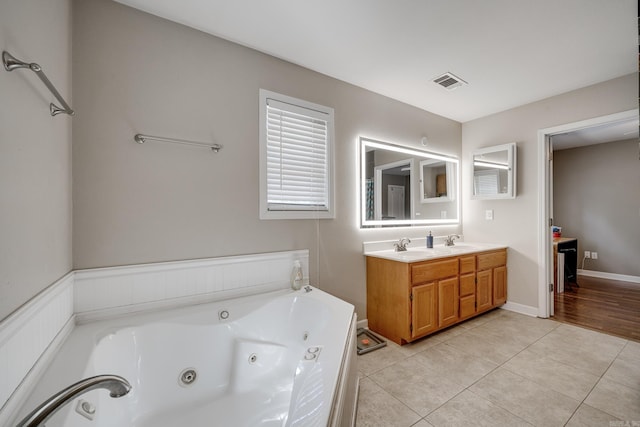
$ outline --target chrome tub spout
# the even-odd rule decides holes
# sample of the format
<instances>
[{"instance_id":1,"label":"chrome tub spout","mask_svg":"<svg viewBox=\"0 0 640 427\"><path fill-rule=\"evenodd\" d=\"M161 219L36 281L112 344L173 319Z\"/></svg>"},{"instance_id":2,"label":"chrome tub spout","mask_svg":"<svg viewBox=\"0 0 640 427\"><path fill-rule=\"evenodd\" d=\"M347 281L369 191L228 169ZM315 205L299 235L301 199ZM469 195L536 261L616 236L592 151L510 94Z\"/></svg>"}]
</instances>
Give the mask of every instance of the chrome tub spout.
<instances>
[{"instance_id":1,"label":"chrome tub spout","mask_svg":"<svg viewBox=\"0 0 640 427\"><path fill-rule=\"evenodd\" d=\"M40 405L15 426L18 427L35 427L41 425L63 406L76 397L89 391L100 388L108 389L110 393L110 397L115 398L121 397L125 395L131 390L131 386L127 380L117 375L99 375L93 377L87 378L77 382L52 396Z\"/></svg>"}]
</instances>

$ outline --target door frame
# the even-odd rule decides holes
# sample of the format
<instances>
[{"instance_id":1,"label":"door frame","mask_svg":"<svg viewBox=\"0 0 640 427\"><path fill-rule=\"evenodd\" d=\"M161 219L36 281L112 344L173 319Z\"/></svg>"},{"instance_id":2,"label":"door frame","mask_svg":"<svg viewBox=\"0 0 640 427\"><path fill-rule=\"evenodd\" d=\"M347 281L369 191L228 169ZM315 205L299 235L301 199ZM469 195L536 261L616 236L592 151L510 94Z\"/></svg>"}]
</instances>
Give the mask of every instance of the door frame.
<instances>
[{"instance_id":1,"label":"door frame","mask_svg":"<svg viewBox=\"0 0 640 427\"><path fill-rule=\"evenodd\" d=\"M549 165L551 153L550 138L554 135L620 121L638 117L639 109L633 109L617 113L541 129L538 130L538 204L539 208L538 215L538 317L547 318L552 314L553 300L553 290L549 288L553 281L552 239L550 230L552 214L551 210L552 206L550 199L551 193L550 186L552 182L552 171Z\"/></svg>"}]
</instances>

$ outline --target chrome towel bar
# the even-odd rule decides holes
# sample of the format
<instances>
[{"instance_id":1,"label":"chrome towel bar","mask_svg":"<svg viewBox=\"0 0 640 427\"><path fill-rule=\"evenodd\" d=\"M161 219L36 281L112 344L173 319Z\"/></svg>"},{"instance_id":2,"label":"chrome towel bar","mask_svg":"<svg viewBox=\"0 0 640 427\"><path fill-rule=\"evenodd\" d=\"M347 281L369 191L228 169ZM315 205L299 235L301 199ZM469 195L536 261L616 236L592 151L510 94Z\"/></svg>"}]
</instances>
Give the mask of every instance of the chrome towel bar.
<instances>
[{"instance_id":1,"label":"chrome towel bar","mask_svg":"<svg viewBox=\"0 0 640 427\"><path fill-rule=\"evenodd\" d=\"M18 68L25 68L29 69L35 73L56 98L62 106L61 108L50 102L50 112L52 116L62 113L73 116L75 113L66 102L44 73L39 65L35 63L27 63L19 60L6 51L2 51L2 58L4 67L8 72Z\"/></svg>"},{"instance_id":2,"label":"chrome towel bar","mask_svg":"<svg viewBox=\"0 0 640 427\"><path fill-rule=\"evenodd\" d=\"M142 144L148 140L152 140L164 142L174 143L188 145L196 146L210 149L215 152L219 152L223 145L217 144L210 144L198 142L169 138L153 136L140 134L136 134L134 137L135 142Z\"/></svg>"}]
</instances>

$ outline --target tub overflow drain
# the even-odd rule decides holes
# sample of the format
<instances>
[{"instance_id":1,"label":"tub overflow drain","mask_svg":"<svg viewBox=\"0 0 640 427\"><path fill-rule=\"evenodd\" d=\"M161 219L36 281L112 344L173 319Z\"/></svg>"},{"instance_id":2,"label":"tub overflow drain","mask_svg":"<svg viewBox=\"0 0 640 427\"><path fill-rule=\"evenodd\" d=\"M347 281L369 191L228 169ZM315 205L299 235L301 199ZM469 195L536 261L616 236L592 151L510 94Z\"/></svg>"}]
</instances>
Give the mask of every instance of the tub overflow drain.
<instances>
[{"instance_id":1,"label":"tub overflow drain","mask_svg":"<svg viewBox=\"0 0 640 427\"><path fill-rule=\"evenodd\" d=\"M181 372L179 379L180 384L184 386L187 386L192 384L196 379L197 375L196 371L192 368L187 368Z\"/></svg>"},{"instance_id":2,"label":"tub overflow drain","mask_svg":"<svg viewBox=\"0 0 640 427\"><path fill-rule=\"evenodd\" d=\"M254 364L257 360L257 356L254 352L253 354L251 354L249 358L249 362L250 364Z\"/></svg>"}]
</instances>

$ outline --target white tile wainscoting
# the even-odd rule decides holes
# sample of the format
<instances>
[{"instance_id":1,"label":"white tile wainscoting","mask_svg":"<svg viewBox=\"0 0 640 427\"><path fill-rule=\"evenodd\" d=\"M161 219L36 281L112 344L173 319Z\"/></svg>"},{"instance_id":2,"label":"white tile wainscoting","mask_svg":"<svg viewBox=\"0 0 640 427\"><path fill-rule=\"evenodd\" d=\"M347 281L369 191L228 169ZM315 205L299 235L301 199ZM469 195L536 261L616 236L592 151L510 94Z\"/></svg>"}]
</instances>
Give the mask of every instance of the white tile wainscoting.
<instances>
[{"instance_id":1,"label":"white tile wainscoting","mask_svg":"<svg viewBox=\"0 0 640 427\"><path fill-rule=\"evenodd\" d=\"M0 426L9 425L10 417L20 406L46 366L46 361L50 360L73 327L73 285L74 275L72 271L50 286L0 323L0 405Z\"/></svg>"},{"instance_id":2,"label":"white tile wainscoting","mask_svg":"<svg viewBox=\"0 0 640 427\"><path fill-rule=\"evenodd\" d=\"M76 324L151 309L171 308L179 306L225 299L290 287L290 277L294 260L300 260L305 279L304 284L308 284L309 250L289 251L138 265L73 271L54 283L0 323L0 425L8 425L57 350Z\"/></svg>"}]
</instances>

